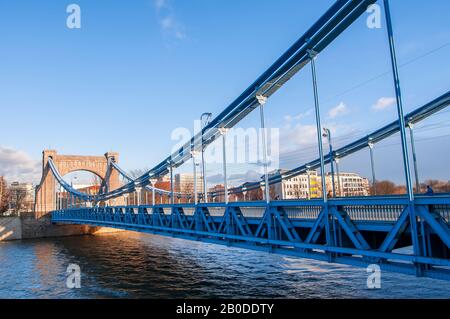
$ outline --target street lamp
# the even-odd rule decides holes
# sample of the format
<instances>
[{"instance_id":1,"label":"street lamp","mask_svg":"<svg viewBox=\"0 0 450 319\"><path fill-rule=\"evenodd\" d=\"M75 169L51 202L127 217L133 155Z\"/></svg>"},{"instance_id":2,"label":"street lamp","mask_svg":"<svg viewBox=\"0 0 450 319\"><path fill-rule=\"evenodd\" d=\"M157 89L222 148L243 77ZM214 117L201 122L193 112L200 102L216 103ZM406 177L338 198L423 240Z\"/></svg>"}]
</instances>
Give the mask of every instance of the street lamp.
<instances>
[{"instance_id":1,"label":"street lamp","mask_svg":"<svg viewBox=\"0 0 450 319\"><path fill-rule=\"evenodd\" d=\"M204 145L204 138L203 131L205 127L209 124L212 116L212 113L203 113L200 118L201 123L202 137L201 154L202 152L202 165L203 185L203 193L204 202L207 203L208 201L207 192L206 177L205 172L206 174L205 168L204 151L205 149L203 143Z\"/></svg>"},{"instance_id":2,"label":"street lamp","mask_svg":"<svg viewBox=\"0 0 450 319\"><path fill-rule=\"evenodd\" d=\"M373 193L373 195L377 195L376 180L375 172L374 159L373 148L374 150L374 143L369 139L368 145L370 154L371 167L372 175Z\"/></svg>"},{"instance_id":3,"label":"street lamp","mask_svg":"<svg viewBox=\"0 0 450 319\"><path fill-rule=\"evenodd\" d=\"M416 193L420 193L420 182L418 174L417 158L415 145L414 136L414 124L412 123L408 123L409 132L410 132L411 147L413 159L414 168L416 187Z\"/></svg>"},{"instance_id":4,"label":"street lamp","mask_svg":"<svg viewBox=\"0 0 450 319\"><path fill-rule=\"evenodd\" d=\"M173 168L173 163L170 161L168 161L167 164L169 165L170 181L170 204L173 205L175 204L174 193L174 185Z\"/></svg>"},{"instance_id":5,"label":"street lamp","mask_svg":"<svg viewBox=\"0 0 450 319\"><path fill-rule=\"evenodd\" d=\"M78 175L73 175L75 176L72 176L71 181L71 186L73 189L73 182L75 179L76 181L78 177L76 176Z\"/></svg>"},{"instance_id":6,"label":"street lamp","mask_svg":"<svg viewBox=\"0 0 450 319\"><path fill-rule=\"evenodd\" d=\"M197 181L197 177L196 168L197 167L196 158L197 153L194 149L191 153L192 155L193 167L193 171L194 189L194 204L197 205L198 201Z\"/></svg>"},{"instance_id":7,"label":"street lamp","mask_svg":"<svg viewBox=\"0 0 450 319\"><path fill-rule=\"evenodd\" d=\"M71 206L73 207L75 206L76 208L76 197L75 199L73 195L71 195ZM74 175L71 179L71 188L75 188L74 187L73 181L76 180L77 180L78 176L77 178L77 175Z\"/></svg>"},{"instance_id":8,"label":"street lamp","mask_svg":"<svg viewBox=\"0 0 450 319\"><path fill-rule=\"evenodd\" d=\"M328 141L329 147L330 161L331 169L332 183L332 187L333 197L336 197L335 189L334 172L334 167L333 150L331 142L331 131L327 128L323 128L323 137L326 137Z\"/></svg>"},{"instance_id":9,"label":"street lamp","mask_svg":"<svg viewBox=\"0 0 450 319\"><path fill-rule=\"evenodd\" d=\"M224 184L224 201L227 206L229 201L228 194L228 187L227 170L226 151L226 135L229 129L224 127L223 127L219 129L221 135L222 135L223 155L223 164Z\"/></svg>"},{"instance_id":10,"label":"street lamp","mask_svg":"<svg viewBox=\"0 0 450 319\"><path fill-rule=\"evenodd\" d=\"M267 150L266 133L265 123L264 110L264 105L265 105L267 101L267 97L261 95L257 95L256 98L260 106L260 116L262 135L263 158L264 164L264 174L265 182L264 180L265 190L265 199L267 204L271 203L270 202L270 188L268 174Z\"/></svg>"},{"instance_id":11,"label":"street lamp","mask_svg":"<svg viewBox=\"0 0 450 319\"><path fill-rule=\"evenodd\" d=\"M338 192L339 196L344 196L342 195L341 182L340 178L339 161L339 155L337 152L336 154L335 162L336 166L336 171L338 188Z\"/></svg>"}]
</instances>

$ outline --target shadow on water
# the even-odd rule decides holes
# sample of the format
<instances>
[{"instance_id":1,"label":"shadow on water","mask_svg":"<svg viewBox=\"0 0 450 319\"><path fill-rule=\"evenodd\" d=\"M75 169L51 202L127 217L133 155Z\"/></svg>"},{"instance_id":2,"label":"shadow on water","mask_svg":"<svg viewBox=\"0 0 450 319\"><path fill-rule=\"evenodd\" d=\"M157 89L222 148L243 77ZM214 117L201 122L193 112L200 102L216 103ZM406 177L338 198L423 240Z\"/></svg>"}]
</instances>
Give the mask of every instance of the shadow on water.
<instances>
[{"instance_id":1,"label":"shadow on water","mask_svg":"<svg viewBox=\"0 0 450 319\"><path fill-rule=\"evenodd\" d=\"M391 273L382 273L382 289L369 290L366 284L368 275L364 269L288 257L172 238L127 232L94 236L70 237L17 242L0 243L0 283L0 297L7 298L229 298L450 298L450 283L446 282ZM70 263L78 264L82 270L81 289L66 289L66 268Z\"/></svg>"}]
</instances>

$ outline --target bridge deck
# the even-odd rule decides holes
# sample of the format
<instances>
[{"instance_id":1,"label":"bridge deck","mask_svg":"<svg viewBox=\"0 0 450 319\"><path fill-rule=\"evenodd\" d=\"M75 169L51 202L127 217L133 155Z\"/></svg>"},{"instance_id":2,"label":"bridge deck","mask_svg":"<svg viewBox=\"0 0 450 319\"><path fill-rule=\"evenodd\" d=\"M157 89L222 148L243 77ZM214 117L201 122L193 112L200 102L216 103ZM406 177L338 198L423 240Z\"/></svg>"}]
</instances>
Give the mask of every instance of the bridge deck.
<instances>
[{"instance_id":1,"label":"bridge deck","mask_svg":"<svg viewBox=\"0 0 450 319\"><path fill-rule=\"evenodd\" d=\"M450 213L450 195L428 197L420 195L411 206L405 197L380 197L341 199L330 200L325 206L321 200L299 201L277 201L268 205L262 202L213 203L195 205L191 204L78 208L56 211L52 213L52 222L70 224L83 224L109 227L162 235L284 254L358 266L365 266L376 263L383 269L421 276L426 276L450 280L450 233L449 229ZM396 249L412 246L412 236L417 236L420 246L408 253L399 253ZM418 230L410 229L410 216L417 219Z\"/></svg>"}]
</instances>

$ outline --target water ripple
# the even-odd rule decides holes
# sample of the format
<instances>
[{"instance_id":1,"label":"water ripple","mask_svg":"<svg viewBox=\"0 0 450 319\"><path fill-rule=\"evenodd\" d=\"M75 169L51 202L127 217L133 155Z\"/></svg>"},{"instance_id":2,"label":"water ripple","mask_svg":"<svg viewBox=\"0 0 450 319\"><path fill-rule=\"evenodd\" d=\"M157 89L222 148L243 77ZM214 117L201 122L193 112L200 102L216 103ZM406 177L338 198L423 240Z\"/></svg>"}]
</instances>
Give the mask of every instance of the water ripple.
<instances>
[{"instance_id":1,"label":"water ripple","mask_svg":"<svg viewBox=\"0 0 450 319\"><path fill-rule=\"evenodd\" d=\"M311 260L301 259L177 239L133 233L120 233L108 235L76 237L0 243L0 298L450 298L450 286L448 282L384 272L382 276L382 290L369 290L366 285L367 275L365 269L337 265ZM66 289L66 268L71 263L79 264L82 271L82 289Z\"/></svg>"}]
</instances>

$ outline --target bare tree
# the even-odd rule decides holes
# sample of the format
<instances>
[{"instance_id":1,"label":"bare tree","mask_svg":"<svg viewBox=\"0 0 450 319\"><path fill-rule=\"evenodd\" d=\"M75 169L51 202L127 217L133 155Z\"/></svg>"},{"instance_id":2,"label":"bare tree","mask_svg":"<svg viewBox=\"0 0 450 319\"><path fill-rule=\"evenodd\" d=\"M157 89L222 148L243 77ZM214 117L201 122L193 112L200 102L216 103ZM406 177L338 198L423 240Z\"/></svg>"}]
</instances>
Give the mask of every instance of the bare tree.
<instances>
[{"instance_id":1,"label":"bare tree","mask_svg":"<svg viewBox=\"0 0 450 319\"><path fill-rule=\"evenodd\" d=\"M25 203L25 201L27 194L26 190L19 188L11 188L9 192L9 202L12 209L14 209L15 213L19 213L23 207Z\"/></svg>"},{"instance_id":2,"label":"bare tree","mask_svg":"<svg viewBox=\"0 0 450 319\"><path fill-rule=\"evenodd\" d=\"M258 189L249 190L247 194L249 201L259 201L263 200L263 192L262 188L256 188Z\"/></svg>"},{"instance_id":3,"label":"bare tree","mask_svg":"<svg viewBox=\"0 0 450 319\"><path fill-rule=\"evenodd\" d=\"M6 180L2 177L0 177L0 213L3 213L8 210L10 194L8 189Z\"/></svg>"},{"instance_id":4,"label":"bare tree","mask_svg":"<svg viewBox=\"0 0 450 319\"><path fill-rule=\"evenodd\" d=\"M426 186L430 186L436 193L446 193L450 192L450 182L446 181L436 180L426 180L425 183L425 185L421 188L426 189Z\"/></svg>"},{"instance_id":5,"label":"bare tree","mask_svg":"<svg viewBox=\"0 0 450 319\"><path fill-rule=\"evenodd\" d=\"M274 185L270 185L269 188L269 195L272 200L278 200L282 199L282 197L281 199L278 193L277 195L276 186Z\"/></svg>"}]
</instances>

